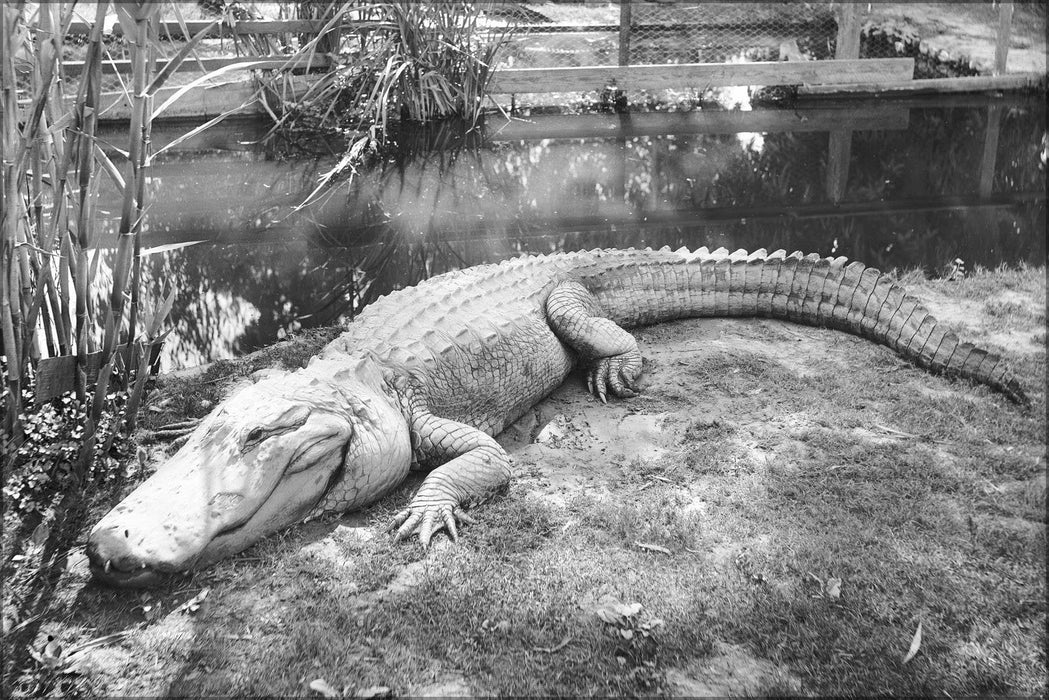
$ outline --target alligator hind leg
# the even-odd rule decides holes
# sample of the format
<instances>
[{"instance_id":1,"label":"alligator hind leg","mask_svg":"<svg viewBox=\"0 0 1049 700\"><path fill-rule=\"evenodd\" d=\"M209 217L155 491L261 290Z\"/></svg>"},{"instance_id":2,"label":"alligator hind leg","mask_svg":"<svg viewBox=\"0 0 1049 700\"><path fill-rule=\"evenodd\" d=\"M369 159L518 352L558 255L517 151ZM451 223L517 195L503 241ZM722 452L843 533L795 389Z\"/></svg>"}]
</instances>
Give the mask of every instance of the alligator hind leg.
<instances>
[{"instance_id":1,"label":"alligator hind leg","mask_svg":"<svg viewBox=\"0 0 1049 700\"><path fill-rule=\"evenodd\" d=\"M463 512L462 508L485 499L504 486L510 479L510 460L506 452L491 436L469 425L438 417L417 404L412 408L411 439L415 459L424 464L446 462L429 473L408 507L395 516L389 529L397 529L396 539L405 539L418 530L419 540L426 546L434 533L444 528L454 541L458 538L457 521L472 522L471 518Z\"/></svg>"},{"instance_id":2,"label":"alligator hind leg","mask_svg":"<svg viewBox=\"0 0 1049 700\"><path fill-rule=\"evenodd\" d=\"M620 398L636 396L636 382L642 371L642 359L635 337L604 316L592 294L579 282L569 281L559 284L551 293L546 304L547 319L556 336L578 353L587 366L588 389L604 402L608 391Z\"/></svg>"}]
</instances>

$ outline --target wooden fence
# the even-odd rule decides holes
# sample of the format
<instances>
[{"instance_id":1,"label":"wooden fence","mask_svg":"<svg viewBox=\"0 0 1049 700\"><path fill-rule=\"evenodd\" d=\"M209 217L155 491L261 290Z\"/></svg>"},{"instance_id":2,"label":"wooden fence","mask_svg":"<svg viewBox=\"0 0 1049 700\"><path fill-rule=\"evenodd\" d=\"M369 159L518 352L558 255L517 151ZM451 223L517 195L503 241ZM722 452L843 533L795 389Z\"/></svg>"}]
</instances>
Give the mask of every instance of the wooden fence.
<instances>
[{"instance_id":1,"label":"wooden fence","mask_svg":"<svg viewBox=\"0 0 1049 700\"><path fill-rule=\"evenodd\" d=\"M630 48L635 33L652 28L634 21L631 0L620 0L620 23L607 25L579 25L549 24L520 26L521 33L614 32L619 36L619 65L539 68L499 68L494 74L488 91L493 95L600 91L610 85L627 92L643 89L682 88L706 88L737 85L798 86L800 95L840 95L882 93L904 94L1012 89L1044 85L1045 75L1006 73L1014 3L1000 2L997 51L992 75L964 78L914 80L912 58L860 58L861 6L854 2L837 3L836 53L831 61L764 61L745 63L705 63L629 64ZM265 111L254 99L257 93L252 83L242 80L198 87L183 94L165 116L206 118L233 111L252 113ZM205 31L209 37L246 37L254 35L311 35L325 27L320 20L259 20L217 24L213 22L160 23L159 36L178 40ZM302 74L328 70L333 63L329 55L316 54L309 56L277 55L205 57L184 62L177 70L203 73L266 70ZM131 103L124 92L104 93L100 111L103 119L114 120L128 119ZM330 33L336 46L340 36L383 29L384 25L373 22L345 22ZM130 61L114 60L104 62L104 72L130 74ZM64 64L69 78L82 73L83 62L69 61ZM75 23L70 28L70 34L87 33L89 26ZM800 30L796 21L786 19L782 31ZM163 101L179 88L164 88L156 99ZM119 24L113 28L113 35L120 35ZM713 31L717 23L702 26Z\"/></svg>"}]
</instances>

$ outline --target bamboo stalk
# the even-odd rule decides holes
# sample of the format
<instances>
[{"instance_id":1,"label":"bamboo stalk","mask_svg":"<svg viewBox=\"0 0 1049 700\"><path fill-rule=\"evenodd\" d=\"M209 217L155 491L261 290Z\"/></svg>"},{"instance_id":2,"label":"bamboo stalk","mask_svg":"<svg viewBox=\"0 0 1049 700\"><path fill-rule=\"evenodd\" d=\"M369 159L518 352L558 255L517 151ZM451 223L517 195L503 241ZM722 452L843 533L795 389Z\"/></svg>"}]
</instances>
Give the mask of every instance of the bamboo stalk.
<instances>
[{"instance_id":1,"label":"bamboo stalk","mask_svg":"<svg viewBox=\"0 0 1049 700\"><path fill-rule=\"evenodd\" d=\"M150 147L153 106L153 92L146 91L144 86L145 98L141 140L142 145L141 164L135 183L135 216L131 292L131 302L129 312L127 347L129 361L125 367L124 380L125 387L130 385L133 351L136 333L136 324L139 311L141 278L141 232L145 206L145 184L151 169ZM147 76L155 71L156 59L155 43L150 42L148 46L145 72ZM148 30L155 36L159 23L159 16L155 15L148 22Z\"/></svg>"},{"instance_id":2,"label":"bamboo stalk","mask_svg":"<svg viewBox=\"0 0 1049 700\"><path fill-rule=\"evenodd\" d=\"M0 98L3 108L2 119L2 165L0 169L0 208L3 212L0 227L0 264L4 273L0 279L0 333L7 362L7 370L3 432L12 439L4 444L11 445L21 439L21 383L20 339L17 335L15 321L17 296L12 305L12 291L17 288L17 267L15 263L16 230L17 224L18 175L12 154L17 138L18 111L13 48L17 23L21 21L23 8L10 6L5 3L0 8Z\"/></svg>"},{"instance_id":3,"label":"bamboo stalk","mask_svg":"<svg viewBox=\"0 0 1049 700\"><path fill-rule=\"evenodd\" d=\"M75 246L69 246L76 257L75 267L70 266L75 290L76 318L76 332L75 345L77 358L74 389L79 401L85 401L87 389L88 321L88 249L93 221L90 193L94 170L94 136L97 123L97 109L101 85L102 31L109 2L98 2L89 40L84 72L78 92L75 110L79 135L75 140L76 147L79 202Z\"/></svg>"},{"instance_id":4,"label":"bamboo stalk","mask_svg":"<svg viewBox=\"0 0 1049 700\"><path fill-rule=\"evenodd\" d=\"M145 191L142 182L150 117L147 92L148 48L150 19L159 7L145 3L131 4L117 4L118 15L126 33L132 35L133 92L132 97L133 110L129 134L129 159L117 245L117 252L113 270L113 280L102 351L105 361L97 379L91 415L96 426L101 417L112 371L117 357L116 350L123 321L125 299L133 258L136 231L140 229L138 197Z\"/></svg>"},{"instance_id":5,"label":"bamboo stalk","mask_svg":"<svg viewBox=\"0 0 1049 700\"><path fill-rule=\"evenodd\" d=\"M41 242L41 248L58 256L54 264L46 267L43 282L50 305L51 321L57 337L58 352L63 355L70 355L70 341L71 333L67 309L68 296L60 296L54 278L55 270L62 275L63 263L63 248L61 244L69 222L68 191L68 176L70 165L70 139L64 130L58 130L54 135L48 126L56 122L56 112L66 118L65 103L60 79L52 82L52 92L46 107L42 132L49 151L52 155L49 165L52 185L52 215L46 238ZM54 57L56 75L62 76L62 40L74 14L75 3L68 3L63 9L62 5L49 5L55 14L43 27L48 31Z\"/></svg>"},{"instance_id":6,"label":"bamboo stalk","mask_svg":"<svg viewBox=\"0 0 1049 700\"><path fill-rule=\"evenodd\" d=\"M54 164L54 143L47 129L50 100L55 93L53 79L56 74L56 63L61 53L58 41L61 6L47 2L39 7L38 29L34 38L36 57L33 74L34 101L32 111L38 116L37 131L24 133L23 139L30 143L29 154L32 175L28 183L32 214L31 220L27 219L25 238L32 241L33 246L23 246L24 256L28 258L28 275L23 265L23 287L22 291L26 329L22 349L23 379L28 379L25 363L37 364L40 357L37 330L37 319L43 312L44 322L40 330L51 355L55 353L51 317L44 302L45 291L54 286L50 284L52 266L50 234L53 227L44 225L44 169L52 174L50 187L55 188L54 168L44 163ZM53 221L59 221L62 202L56 201L50 214Z\"/></svg>"}]
</instances>

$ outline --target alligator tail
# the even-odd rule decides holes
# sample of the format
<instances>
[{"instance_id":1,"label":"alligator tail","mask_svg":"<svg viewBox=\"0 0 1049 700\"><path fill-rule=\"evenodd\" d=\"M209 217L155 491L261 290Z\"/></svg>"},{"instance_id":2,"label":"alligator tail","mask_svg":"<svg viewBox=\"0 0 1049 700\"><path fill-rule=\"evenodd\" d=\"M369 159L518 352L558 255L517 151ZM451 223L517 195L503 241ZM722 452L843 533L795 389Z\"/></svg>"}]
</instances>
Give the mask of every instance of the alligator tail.
<instances>
[{"instance_id":1,"label":"alligator tail","mask_svg":"<svg viewBox=\"0 0 1049 700\"><path fill-rule=\"evenodd\" d=\"M934 318L916 297L910 295L888 275L842 257L828 258L796 252L787 256L782 249L768 255L764 249L750 253L740 250L730 254L724 248L711 252L703 247L694 252L676 251L684 265L671 272L664 267L659 281L651 279L642 285L663 298L650 307L652 321L644 307L630 315L641 324L666 318L705 316L763 316L846 331L890 347L904 357L931 372L970 379L996 389L1018 404L1029 407L1031 403L1000 355L961 341ZM656 291L661 285L666 291L665 297Z\"/></svg>"}]
</instances>

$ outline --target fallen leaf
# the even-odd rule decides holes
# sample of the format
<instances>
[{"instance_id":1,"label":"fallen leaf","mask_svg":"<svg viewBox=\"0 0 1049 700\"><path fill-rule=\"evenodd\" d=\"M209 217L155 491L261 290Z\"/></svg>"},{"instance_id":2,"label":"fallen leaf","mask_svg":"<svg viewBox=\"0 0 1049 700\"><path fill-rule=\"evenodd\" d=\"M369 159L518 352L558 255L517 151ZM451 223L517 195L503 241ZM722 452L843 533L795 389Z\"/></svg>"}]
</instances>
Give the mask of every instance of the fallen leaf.
<instances>
[{"instance_id":1,"label":"fallen leaf","mask_svg":"<svg viewBox=\"0 0 1049 700\"><path fill-rule=\"evenodd\" d=\"M655 629L664 626L665 624L663 620L659 618L652 618L644 623L640 626L643 631L647 632Z\"/></svg>"},{"instance_id":2,"label":"fallen leaf","mask_svg":"<svg viewBox=\"0 0 1049 700\"><path fill-rule=\"evenodd\" d=\"M618 625L625 624L626 619L638 614L641 609L641 603L635 603L626 604L609 594L602 597L595 612L605 623Z\"/></svg>"},{"instance_id":3,"label":"fallen leaf","mask_svg":"<svg viewBox=\"0 0 1049 700\"><path fill-rule=\"evenodd\" d=\"M569 644L571 637L567 634L562 641L555 646L547 648L545 647L533 647L534 650L545 653L554 653L560 650Z\"/></svg>"},{"instance_id":4,"label":"fallen leaf","mask_svg":"<svg viewBox=\"0 0 1049 700\"><path fill-rule=\"evenodd\" d=\"M629 629L619 629L620 633L623 638L627 640L631 640L633 638L634 634L633 630Z\"/></svg>"},{"instance_id":5,"label":"fallen leaf","mask_svg":"<svg viewBox=\"0 0 1049 700\"><path fill-rule=\"evenodd\" d=\"M39 524L34 530L30 540L32 544L39 547L45 543L50 534L50 525L45 521Z\"/></svg>"},{"instance_id":6,"label":"fallen leaf","mask_svg":"<svg viewBox=\"0 0 1049 700\"><path fill-rule=\"evenodd\" d=\"M176 608L174 612L187 612L191 614L197 612L203 602L207 597L210 591L210 588L204 588L199 593Z\"/></svg>"},{"instance_id":7,"label":"fallen leaf","mask_svg":"<svg viewBox=\"0 0 1049 700\"><path fill-rule=\"evenodd\" d=\"M671 551L664 547L654 544L646 543L635 541L634 545L644 550L657 552L662 553L667 555L671 555Z\"/></svg>"},{"instance_id":8,"label":"fallen leaf","mask_svg":"<svg viewBox=\"0 0 1049 700\"><path fill-rule=\"evenodd\" d=\"M839 578L828 578L826 583L825 592L828 597L834 599L840 599L841 591L842 580Z\"/></svg>"},{"instance_id":9,"label":"fallen leaf","mask_svg":"<svg viewBox=\"0 0 1049 700\"><path fill-rule=\"evenodd\" d=\"M904 657L902 663L905 664L912 660L918 652L922 642L922 623L920 620L914 635L908 652Z\"/></svg>"},{"instance_id":10,"label":"fallen leaf","mask_svg":"<svg viewBox=\"0 0 1049 700\"><path fill-rule=\"evenodd\" d=\"M342 696L341 692L330 685L323 679L315 679L309 683L309 689L320 694L327 698L338 698Z\"/></svg>"},{"instance_id":11,"label":"fallen leaf","mask_svg":"<svg viewBox=\"0 0 1049 700\"><path fill-rule=\"evenodd\" d=\"M141 606L145 619L151 622L157 619L160 615L162 606L160 602L155 603L146 603Z\"/></svg>"},{"instance_id":12,"label":"fallen leaf","mask_svg":"<svg viewBox=\"0 0 1049 700\"><path fill-rule=\"evenodd\" d=\"M31 645L27 647L31 657L49 670L56 670L63 664L65 660L62 647L52 635L48 635L45 643L39 650L32 647Z\"/></svg>"}]
</instances>

